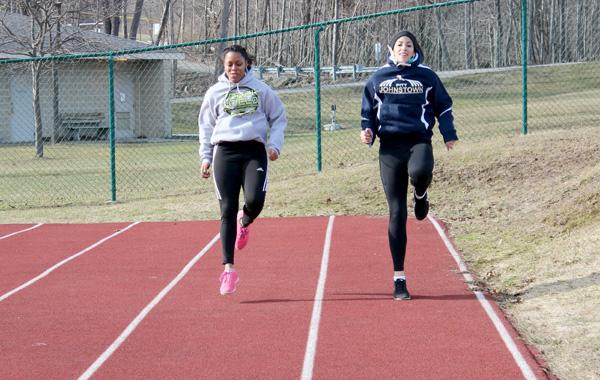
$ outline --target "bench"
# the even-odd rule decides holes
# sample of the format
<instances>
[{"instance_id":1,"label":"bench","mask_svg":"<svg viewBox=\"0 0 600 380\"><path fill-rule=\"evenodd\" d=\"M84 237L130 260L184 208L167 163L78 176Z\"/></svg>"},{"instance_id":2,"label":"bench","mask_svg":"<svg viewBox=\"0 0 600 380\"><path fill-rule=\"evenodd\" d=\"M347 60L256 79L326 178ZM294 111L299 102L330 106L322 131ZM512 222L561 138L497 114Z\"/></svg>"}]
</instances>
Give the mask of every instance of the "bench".
<instances>
[{"instance_id":1,"label":"bench","mask_svg":"<svg viewBox=\"0 0 600 380\"><path fill-rule=\"evenodd\" d=\"M95 112L85 113L82 112L78 113L60 113L61 127L63 134L63 138L79 141L82 139L82 131L89 131L89 133L84 133L83 135L88 139L105 139L108 132L108 127L102 125L105 119L104 114L103 113Z\"/></svg>"}]
</instances>

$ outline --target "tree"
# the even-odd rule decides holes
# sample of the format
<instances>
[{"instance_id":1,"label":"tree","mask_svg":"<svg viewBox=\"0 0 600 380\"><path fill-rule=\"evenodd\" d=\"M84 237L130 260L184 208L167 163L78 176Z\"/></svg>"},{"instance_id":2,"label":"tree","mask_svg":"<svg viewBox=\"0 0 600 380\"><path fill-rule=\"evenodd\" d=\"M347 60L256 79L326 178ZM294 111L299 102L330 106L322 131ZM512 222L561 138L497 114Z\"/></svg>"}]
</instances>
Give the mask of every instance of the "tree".
<instances>
[{"instance_id":1,"label":"tree","mask_svg":"<svg viewBox=\"0 0 600 380\"><path fill-rule=\"evenodd\" d=\"M502 19L502 15L500 3L500 0L495 0L496 22L495 45L495 67L499 67L504 64L504 61L502 53L502 42L501 44L503 34Z\"/></svg>"},{"instance_id":2,"label":"tree","mask_svg":"<svg viewBox=\"0 0 600 380\"><path fill-rule=\"evenodd\" d=\"M464 5L464 44L465 46L464 50L465 54L465 66L468 70L474 66L473 61L473 49L472 26L473 22L472 15L472 2Z\"/></svg>"},{"instance_id":3,"label":"tree","mask_svg":"<svg viewBox=\"0 0 600 380\"><path fill-rule=\"evenodd\" d=\"M131 28L129 34L129 38L133 40L136 40L142 12L144 1L145 0L136 0L135 5L133 17L131 24Z\"/></svg>"},{"instance_id":4,"label":"tree","mask_svg":"<svg viewBox=\"0 0 600 380\"><path fill-rule=\"evenodd\" d=\"M437 39L441 56L440 59L441 67L442 69L451 67L452 65L448 51L445 35L442 30L443 22L441 15L441 12L439 8L435 8L434 13L436 20L435 24L437 33Z\"/></svg>"},{"instance_id":5,"label":"tree","mask_svg":"<svg viewBox=\"0 0 600 380\"><path fill-rule=\"evenodd\" d=\"M16 0L14 8L29 17L30 23L28 27L28 33L23 33L24 26L19 23L9 23L5 15L0 21L0 25L8 39L22 47L22 53L31 57L40 57L60 54L64 43L77 38L76 33L65 35L61 32L61 24L66 17L67 12L63 11L60 2L56 0ZM44 154L43 131L40 100L40 75L44 61L34 60L30 64L32 83L32 107L34 119L34 136L36 157L41 158Z\"/></svg>"},{"instance_id":6,"label":"tree","mask_svg":"<svg viewBox=\"0 0 600 380\"><path fill-rule=\"evenodd\" d=\"M126 0L99 0L98 7L98 13L102 18L104 33L113 35L118 36L120 31L121 23L121 18L120 16L121 12L125 12L126 6ZM124 32L125 36L128 33Z\"/></svg>"},{"instance_id":7,"label":"tree","mask_svg":"<svg viewBox=\"0 0 600 380\"><path fill-rule=\"evenodd\" d=\"M229 5L229 0L223 0L223 7L221 17L220 34L220 38L223 38L227 36L228 32ZM218 57L215 64L214 74L215 78L218 76L222 68ZM225 46L225 42L220 42L217 52L218 54L223 50Z\"/></svg>"},{"instance_id":8,"label":"tree","mask_svg":"<svg viewBox=\"0 0 600 380\"><path fill-rule=\"evenodd\" d=\"M170 12L170 8L172 0L166 0L165 3L158 34L156 39L154 42L155 45L160 45L161 40L164 34L165 29L166 29L169 16Z\"/></svg>"}]
</instances>

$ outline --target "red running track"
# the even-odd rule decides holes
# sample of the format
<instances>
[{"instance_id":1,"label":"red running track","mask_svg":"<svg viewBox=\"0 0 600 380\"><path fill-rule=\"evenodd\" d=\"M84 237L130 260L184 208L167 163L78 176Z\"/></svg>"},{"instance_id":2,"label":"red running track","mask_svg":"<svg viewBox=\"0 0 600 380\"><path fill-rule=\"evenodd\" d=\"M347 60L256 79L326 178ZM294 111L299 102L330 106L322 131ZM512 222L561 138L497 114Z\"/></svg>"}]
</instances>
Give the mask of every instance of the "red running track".
<instances>
[{"instance_id":1,"label":"red running track","mask_svg":"<svg viewBox=\"0 0 600 380\"><path fill-rule=\"evenodd\" d=\"M312 379L354 378L368 379L417 378L496 379L545 378L545 373L493 302L480 301L467 285L451 254L452 249L437 231L433 220L420 222L410 219L407 264L408 284L414 300L392 301L391 259L387 247L387 220L380 217L312 217L308 218L260 219L252 227L251 243L235 257L241 280L236 294L224 297L218 294L218 276L221 269L220 246L216 239L219 222L142 223L138 224L46 225L5 238L1 237L34 225L0 225L0 359L0 379L64 378L135 379L227 378ZM14 293L9 292L61 261L61 265ZM492 318L484 309L487 302Z\"/></svg>"}]
</instances>

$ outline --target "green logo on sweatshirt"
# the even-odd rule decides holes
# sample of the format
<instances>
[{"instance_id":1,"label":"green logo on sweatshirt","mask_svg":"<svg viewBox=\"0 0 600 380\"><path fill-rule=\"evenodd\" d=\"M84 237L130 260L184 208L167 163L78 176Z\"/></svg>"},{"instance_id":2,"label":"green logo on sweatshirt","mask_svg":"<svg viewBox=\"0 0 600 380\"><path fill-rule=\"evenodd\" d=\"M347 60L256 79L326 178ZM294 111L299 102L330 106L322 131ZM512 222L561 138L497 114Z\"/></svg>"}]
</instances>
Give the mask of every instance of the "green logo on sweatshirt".
<instances>
[{"instance_id":1,"label":"green logo on sweatshirt","mask_svg":"<svg viewBox=\"0 0 600 380\"><path fill-rule=\"evenodd\" d=\"M259 103L259 96L258 92L252 89L246 87L244 88L236 89L229 92L226 96L224 104L224 111L233 116L241 116L253 113L258 109Z\"/></svg>"}]
</instances>

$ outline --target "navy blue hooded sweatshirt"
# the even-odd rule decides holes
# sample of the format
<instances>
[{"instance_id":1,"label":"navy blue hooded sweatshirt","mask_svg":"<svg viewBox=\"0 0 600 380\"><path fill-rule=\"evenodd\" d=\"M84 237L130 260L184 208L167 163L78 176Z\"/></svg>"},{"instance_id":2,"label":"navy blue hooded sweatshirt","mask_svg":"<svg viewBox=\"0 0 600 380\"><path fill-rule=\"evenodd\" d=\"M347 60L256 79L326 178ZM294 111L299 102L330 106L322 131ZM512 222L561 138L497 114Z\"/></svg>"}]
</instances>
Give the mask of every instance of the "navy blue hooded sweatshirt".
<instances>
[{"instance_id":1,"label":"navy blue hooded sweatshirt","mask_svg":"<svg viewBox=\"0 0 600 380\"><path fill-rule=\"evenodd\" d=\"M403 138L410 138L420 142L431 142L436 117L439 124L439 128L445 142L458 139L453 123L452 100L436 73L428 67L421 64L422 54L420 50L416 48L416 60L408 65L397 65L389 58L387 64L374 73L367 83L363 93L361 114L362 118L361 125L362 129L370 128L381 140Z\"/></svg>"}]
</instances>

